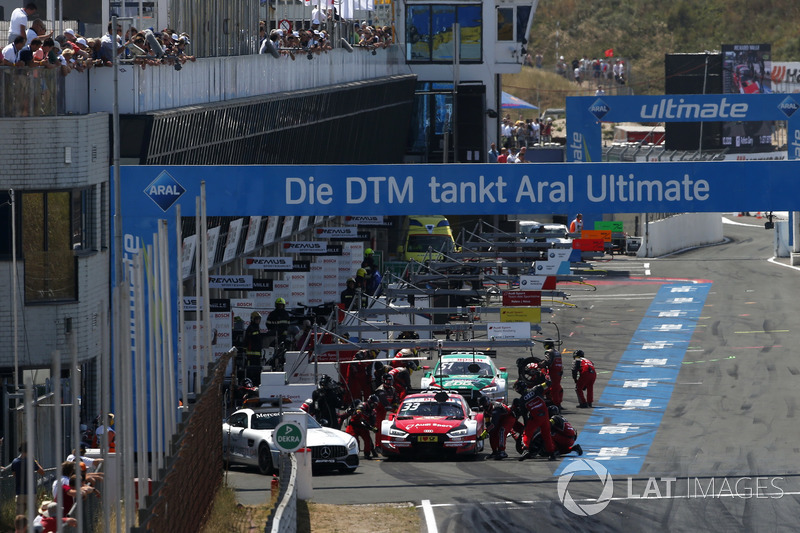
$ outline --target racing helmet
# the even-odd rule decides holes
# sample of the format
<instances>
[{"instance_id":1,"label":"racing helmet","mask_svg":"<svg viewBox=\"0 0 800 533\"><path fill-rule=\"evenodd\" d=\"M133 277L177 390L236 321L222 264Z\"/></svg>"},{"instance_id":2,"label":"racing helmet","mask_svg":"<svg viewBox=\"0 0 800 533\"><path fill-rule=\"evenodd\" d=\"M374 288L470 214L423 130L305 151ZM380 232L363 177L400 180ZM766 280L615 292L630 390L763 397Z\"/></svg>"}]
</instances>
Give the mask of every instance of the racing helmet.
<instances>
[{"instance_id":1,"label":"racing helmet","mask_svg":"<svg viewBox=\"0 0 800 533\"><path fill-rule=\"evenodd\" d=\"M513 389L519 394L525 394L527 391L527 386L525 382L521 380L517 380L514 384Z\"/></svg>"},{"instance_id":2,"label":"racing helmet","mask_svg":"<svg viewBox=\"0 0 800 533\"><path fill-rule=\"evenodd\" d=\"M275 305L286 305L286 301L284 298L280 297L275 300Z\"/></svg>"},{"instance_id":3,"label":"racing helmet","mask_svg":"<svg viewBox=\"0 0 800 533\"><path fill-rule=\"evenodd\" d=\"M584 356L584 354L583 350L576 350L573 354L573 358L580 358Z\"/></svg>"},{"instance_id":4,"label":"racing helmet","mask_svg":"<svg viewBox=\"0 0 800 533\"><path fill-rule=\"evenodd\" d=\"M549 405L548 410L549 416L555 416L559 414L559 408L555 405Z\"/></svg>"},{"instance_id":5,"label":"racing helmet","mask_svg":"<svg viewBox=\"0 0 800 533\"><path fill-rule=\"evenodd\" d=\"M553 349L555 347L555 343L553 339L551 338L547 338L543 340L543 346L546 351L549 350Z\"/></svg>"},{"instance_id":6,"label":"racing helmet","mask_svg":"<svg viewBox=\"0 0 800 533\"><path fill-rule=\"evenodd\" d=\"M485 396L481 396L478 400L478 405L480 409L484 411L488 409L490 403L488 398Z\"/></svg>"},{"instance_id":7,"label":"racing helmet","mask_svg":"<svg viewBox=\"0 0 800 533\"><path fill-rule=\"evenodd\" d=\"M371 255L375 254L374 253L373 249L369 248L366 248L364 251L364 255L366 256Z\"/></svg>"},{"instance_id":8,"label":"racing helmet","mask_svg":"<svg viewBox=\"0 0 800 533\"><path fill-rule=\"evenodd\" d=\"M360 277L365 278L367 274L367 273L366 269L362 268L359 268L356 273L356 277Z\"/></svg>"},{"instance_id":9,"label":"racing helmet","mask_svg":"<svg viewBox=\"0 0 800 533\"><path fill-rule=\"evenodd\" d=\"M382 380L384 384L393 385L394 381L394 377L391 374L387 373L383 375Z\"/></svg>"},{"instance_id":10,"label":"racing helmet","mask_svg":"<svg viewBox=\"0 0 800 533\"><path fill-rule=\"evenodd\" d=\"M367 398L367 405L372 406L374 406L378 404L379 400L377 396L378 395L372 394Z\"/></svg>"},{"instance_id":11,"label":"racing helmet","mask_svg":"<svg viewBox=\"0 0 800 533\"><path fill-rule=\"evenodd\" d=\"M405 367L411 372L419 369L419 366L417 361L411 360L405 362Z\"/></svg>"},{"instance_id":12,"label":"racing helmet","mask_svg":"<svg viewBox=\"0 0 800 533\"><path fill-rule=\"evenodd\" d=\"M326 374L323 374L319 379L319 387L322 388L326 388L330 386L332 382L332 381L331 377Z\"/></svg>"},{"instance_id":13,"label":"racing helmet","mask_svg":"<svg viewBox=\"0 0 800 533\"><path fill-rule=\"evenodd\" d=\"M355 284L355 279L351 277L346 280L347 285L348 284L352 283Z\"/></svg>"},{"instance_id":14,"label":"racing helmet","mask_svg":"<svg viewBox=\"0 0 800 533\"><path fill-rule=\"evenodd\" d=\"M250 316L251 321L262 318L261 317L261 314L257 311L253 311Z\"/></svg>"}]
</instances>

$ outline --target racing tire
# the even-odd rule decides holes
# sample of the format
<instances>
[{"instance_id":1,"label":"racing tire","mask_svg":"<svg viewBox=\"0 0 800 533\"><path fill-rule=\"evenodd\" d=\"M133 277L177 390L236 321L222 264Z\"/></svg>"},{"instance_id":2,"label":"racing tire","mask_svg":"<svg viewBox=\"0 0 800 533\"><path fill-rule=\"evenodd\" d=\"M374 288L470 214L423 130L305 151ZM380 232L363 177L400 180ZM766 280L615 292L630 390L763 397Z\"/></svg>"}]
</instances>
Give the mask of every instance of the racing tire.
<instances>
[{"instance_id":1,"label":"racing tire","mask_svg":"<svg viewBox=\"0 0 800 533\"><path fill-rule=\"evenodd\" d=\"M520 437L515 439L515 448L518 454L522 454L524 450L524 448L521 436Z\"/></svg>"},{"instance_id":2,"label":"racing tire","mask_svg":"<svg viewBox=\"0 0 800 533\"><path fill-rule=\"evenodd\" d=\"M259 447L258 452L258 470L260 474L265 475L271 475L274 469L273 467L271 451L266 443L262 443Z\"/></svg>"}]
</instances>

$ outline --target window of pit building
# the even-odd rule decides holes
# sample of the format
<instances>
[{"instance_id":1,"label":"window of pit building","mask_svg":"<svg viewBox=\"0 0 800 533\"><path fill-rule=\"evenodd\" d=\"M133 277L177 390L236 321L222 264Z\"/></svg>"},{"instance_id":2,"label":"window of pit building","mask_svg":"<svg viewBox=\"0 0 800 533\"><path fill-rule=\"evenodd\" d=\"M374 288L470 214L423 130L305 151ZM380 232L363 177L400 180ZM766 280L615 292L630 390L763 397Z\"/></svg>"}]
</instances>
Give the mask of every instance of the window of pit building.
<instances>
[{"instance_id":1,"label":"window of pit building","mask_svg":"<svg viewBox=\"0 0 800 533\"><path fill-rule=\"evenodd\" d=\"M513 8L497 8L497 41L513 41L514 37L514 25Z\"/></svg>"},{"instance_id":2,"label":"window of pit building","mask_svg":"<svg viewBox=\"0 0 800 533\"><path fill-rule=\"evenodd\" d=\"M72 205L71 209L72 225L72 250L83 253L97 251L98 247L97 230L94 218L96 211L96 206L97 200L95 187L89 187L72 191L71 199Z\"/></svg>"},{"instance_id":3,"label":"window of pit building","mask_svg":"<svg viewBox=\"0 0 800 533\"><path fill-rule=\"evenodd\" d=\"M468 5L437 5L415 4L406 6L406 59L410 62L453 63L454 47L453 24L458 22L460 29L459 61L463 63L480 63L482 59L482 8L480 4Z\"/></svg>"},{"instance_id":4,"label":"window of pit building","mask_svg":"<svg viewBox=\"0 0 800 533\"><path fill-rule=\"evenodd\" d=\"M48 191L44 192L26 191L21 196L21 250L24 263L24 292L26 304L63 301L73 301L77 299L76 257L73 250L72 205L72 191Z\"/></svg>"}]
</instances>

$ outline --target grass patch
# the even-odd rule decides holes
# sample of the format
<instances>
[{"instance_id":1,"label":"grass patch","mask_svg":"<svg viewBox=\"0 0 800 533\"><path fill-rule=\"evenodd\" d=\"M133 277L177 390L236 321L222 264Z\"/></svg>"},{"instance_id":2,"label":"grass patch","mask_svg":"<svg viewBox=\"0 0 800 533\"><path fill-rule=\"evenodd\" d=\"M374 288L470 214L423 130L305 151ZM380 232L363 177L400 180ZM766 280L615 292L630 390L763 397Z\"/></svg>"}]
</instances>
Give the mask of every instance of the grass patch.
<instances>
[{"instance_id":1,"label":"grass patch","mask_svg":"<svg viewBox=\"0 0 800 533\"><path fill-rule=\"evenodd\" d=\"M298 501L298 533L377 533L392 533L417 532L421 529L420 513L414 505L409 503L397 504L337 505Z\"/></svg>"},{"instance_id":2,"label":"grass patch","mask_svg":"<svg viewBox=\"0 0 800 533\"><path fill-rule=\"evenodd\" d=\"M245 506L237 503L234 489L224 484L217 491L209 517L201 532L206 533L234 533L256 531L263 531L270 514L276 503L277 495L273 496L269 504L258 506Z\"/></svg>"}]
</instances>

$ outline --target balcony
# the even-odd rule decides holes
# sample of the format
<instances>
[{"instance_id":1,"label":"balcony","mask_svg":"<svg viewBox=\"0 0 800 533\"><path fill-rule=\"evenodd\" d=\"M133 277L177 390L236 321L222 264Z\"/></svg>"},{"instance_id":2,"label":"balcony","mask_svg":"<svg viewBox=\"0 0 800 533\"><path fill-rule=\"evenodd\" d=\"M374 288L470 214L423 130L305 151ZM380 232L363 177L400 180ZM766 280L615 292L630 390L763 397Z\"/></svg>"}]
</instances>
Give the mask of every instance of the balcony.
<instances>
[{"instance_id":1,"label":"balcony","mask_svg":"<svg viewBox=\"0 0 800 533\"><path fill-rule=\"evenodd\" d=\"M268 54L202 58L186 63L180 71L167 66L149 66L144 69L131 63L119 64L119 110L121 114L136 114L291 91L300 91L338 84L411 73L402 58L402 51L398 45L374 51L355 48L352 53L340 48L313 56L310 60L300 53L293 61L287 55L276 58ZM0 67L0 117L49 116L63 114L83 114L113 111L113 69L106 67L92 68L82 73L73 72L64 77L57 69Z\"/></svg>"}]
</instances>

